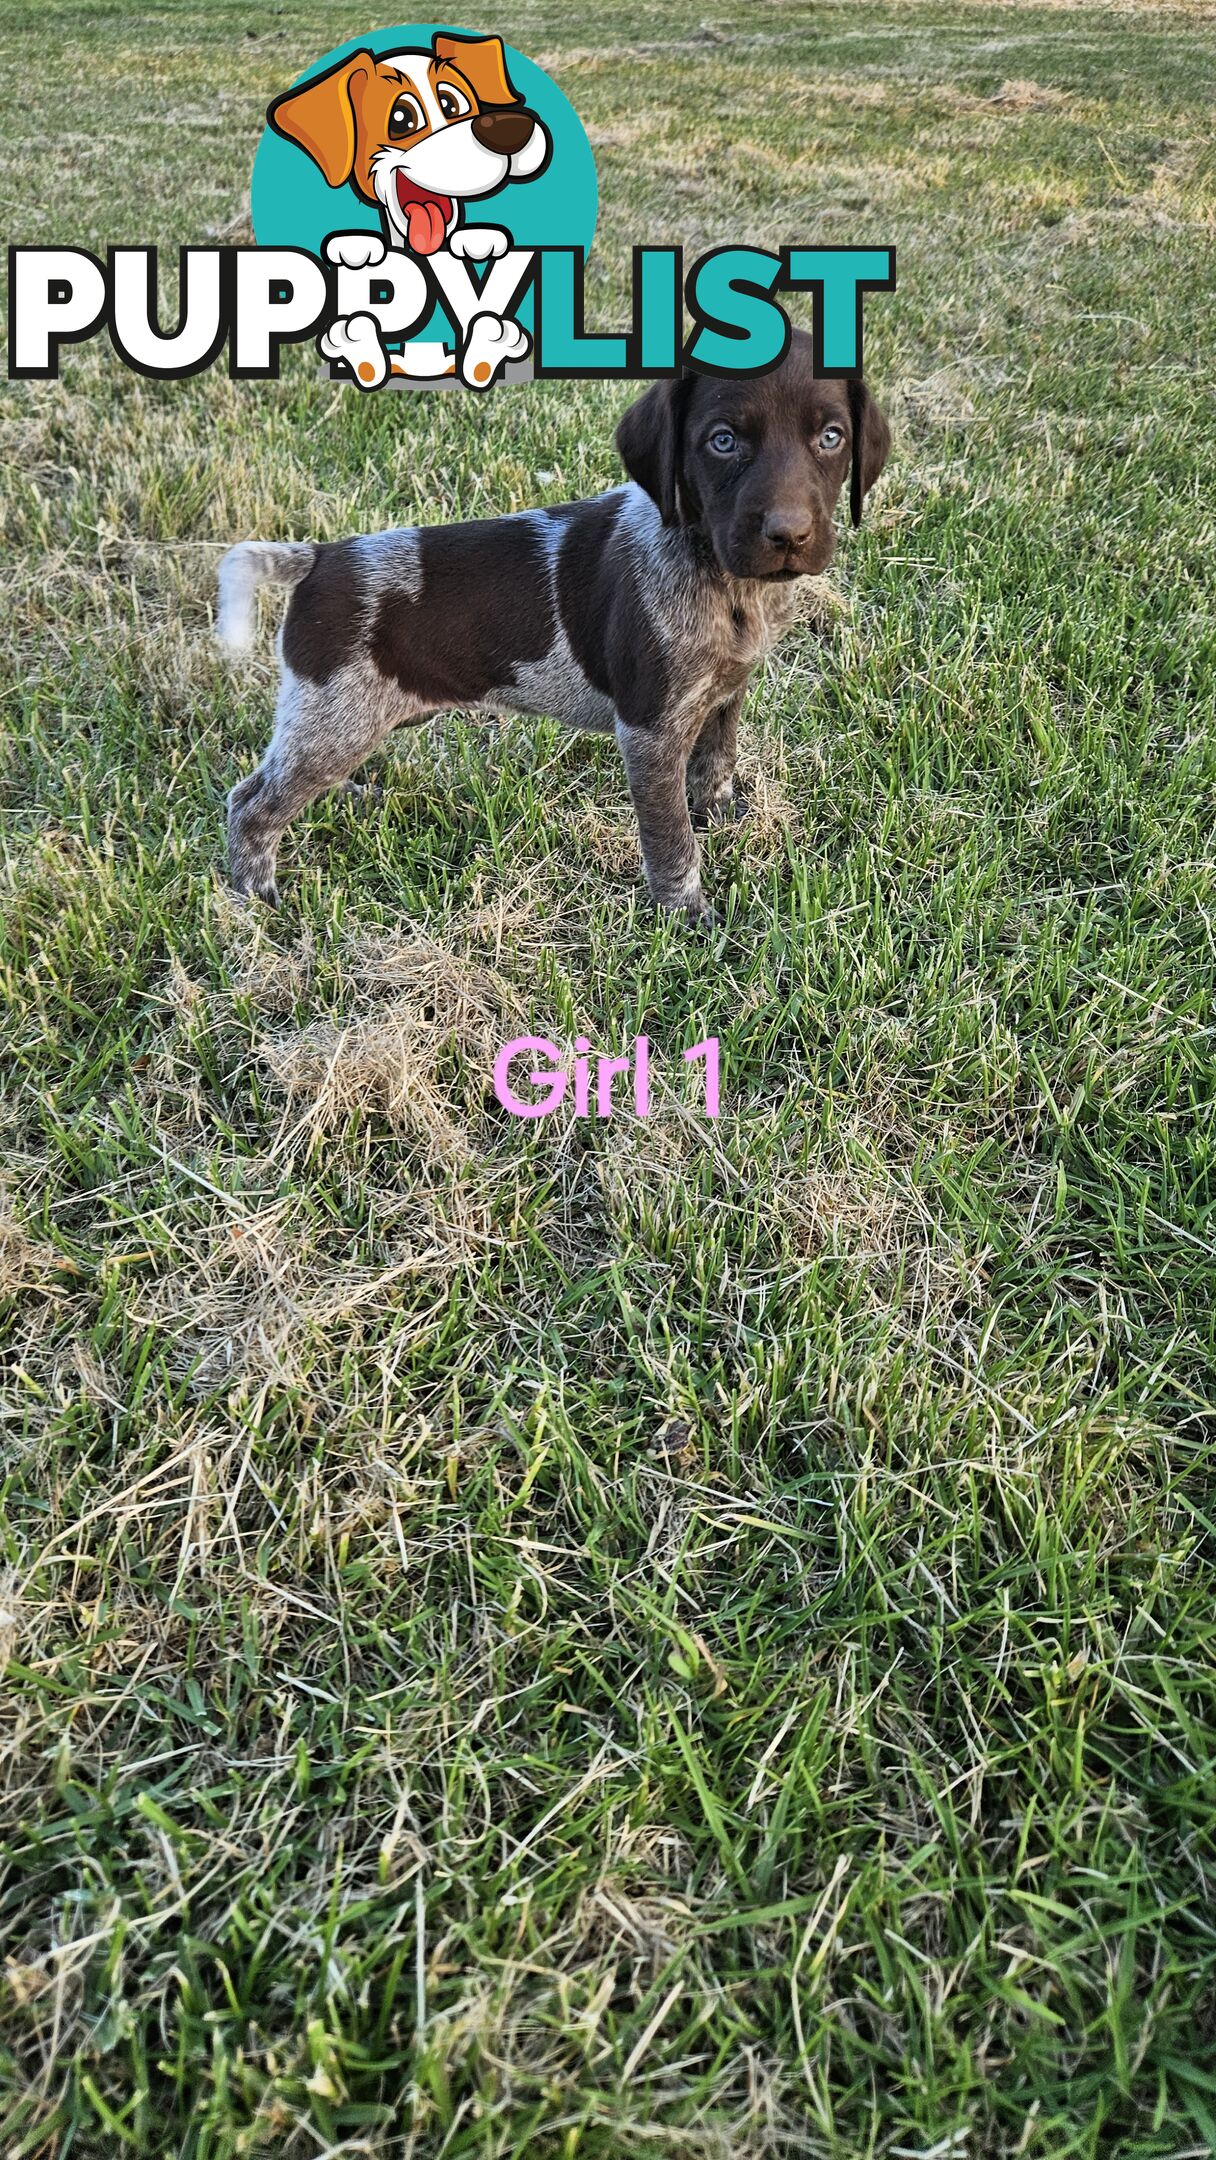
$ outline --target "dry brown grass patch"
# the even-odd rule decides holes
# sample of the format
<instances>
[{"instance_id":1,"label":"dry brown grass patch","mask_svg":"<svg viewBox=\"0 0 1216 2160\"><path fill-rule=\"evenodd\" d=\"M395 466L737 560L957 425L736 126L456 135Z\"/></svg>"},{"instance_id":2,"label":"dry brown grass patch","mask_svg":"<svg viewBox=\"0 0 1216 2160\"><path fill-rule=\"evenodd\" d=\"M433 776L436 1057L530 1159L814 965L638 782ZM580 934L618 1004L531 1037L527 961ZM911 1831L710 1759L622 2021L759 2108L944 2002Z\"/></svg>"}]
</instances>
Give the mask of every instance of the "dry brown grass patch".
<instances>
[{"instance_id":1,"label":"dry brown grass patch","mask_svg":"<svg viewBox=\"0 0 1216 2160\"><path fill-rule=\"evenodd\" d=\"M192 1371L197 1386L243 1382L294 1385L303 1378L316 1358L335 1355L364 1329L383 1329L395 1311L397 1286L412 1278L446 1283L483 1249L490 1230L488 1207L483 1197L457 1190L440 1194L424 1189L404 1194L366 1193L368 1218L389 1248L382 1263L344 1264L325 1249L297 1204L289 1201L218 1211L188 1242L181 1240L178 1265L132 1288L132 1317L171 1338L177 1369Z\"/></svg>"},{"instance_id":2,"label":"dry brown grass patch","mask_svg":"<svg viewBox=\"0 0 1216 2160\"><path fill-rule=\"evenodd\" d=\"M14 1652L21 1632L21 1613L19 1599L19 1578L16 1570L11 1568L0 1571L0 1677Z\"/></svg>"},{"instance_id":3,"label":"dry brown grass patch","mask_svg":"<svg viewBox=\"0 0 1216 2160\"><path fill-rule=\"evenodd\" d=\"M1073 102L1069 93L1056 86L1040 84L1028 79L1014 78L1005 81L985 102L1000 110L1023 111L1053 109L1067 106Z\"/></svg>"},{"instance_id":4,"label":"dry brown grass patch","mask_svg":"<svg viewBox=\"0 0 1216 2160\"><path fill-rule=\"evenodd\" d=\"M0 1197L0 1298L7 1298L32 1289L40 1289L70 1273L76 1272L64 1258L47 1245L33 1238L17 1220L4 1200Z\"/></svg>"},{"instance_id":5,"label":"dry brown grass patch","mask_svg":"<svg viewBox=\"0 0 1216 2160\"><path fill-rule=\"evenodd\" d=\"M341 1130L351 1118L377 1113L410 1138L429 1166L457 1168L468 1164L476 1152L475 1130L488 1074L500 1043L525 1016L519 996L501 975L419 931L398 939L358 939L344 954L344 972L364 991L396 990L405 994L366 1006L344 1021L325 1019L260 1046L261 1063L288 1097L298 1118L292 1144L307 1143ZM453 1090L463 1100L464 1118L460 1121L451 1109ZM464 1071L457 1075L449 1070L453 1051Z\"/></svg>"}]
</instances>

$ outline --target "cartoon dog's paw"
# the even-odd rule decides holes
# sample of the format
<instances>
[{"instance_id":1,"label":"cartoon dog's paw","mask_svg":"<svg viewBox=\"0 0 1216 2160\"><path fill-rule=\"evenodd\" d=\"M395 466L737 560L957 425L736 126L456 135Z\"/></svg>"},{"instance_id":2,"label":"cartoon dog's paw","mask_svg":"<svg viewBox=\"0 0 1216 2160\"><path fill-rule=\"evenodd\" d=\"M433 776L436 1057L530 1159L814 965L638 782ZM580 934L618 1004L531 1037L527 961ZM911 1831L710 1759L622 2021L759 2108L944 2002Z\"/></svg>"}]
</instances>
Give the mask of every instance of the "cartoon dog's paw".
<instances>
[{"instance_id":1,"label":"cartoon dog's paw","mask_svg":"<svg viewBox=\"0 0 1216 2160\"><path fill-rule=\"evenodd\" d=\"M325 241L324 252L328 261L341 267L353 270L379 266L385 259L386 247L382 236L369 231L330 235Z\"/></svg>"},{"instance_id":2,"label":"cartoon dog's paw","mask_svg":"<svg viewBox=\"0 0 1216 2160\"><path fill-rule=\"evenodd\" d=\"M324 357L333 362L345 363L359 387L365 390L374 390L385 381L389 372L389 363L382 345L375 320L370 314L361 313L335 322L319 339L319 348Z\"/></svg>"},{"instance_id":3,"label":"cartoon dog's paw","mask_svg":"<svg viewBox=\"0 0 1216 2160\"><path fill-rule=\"evenodd\" d=\"M482 228L457 228L449 238L448 247L450 254L459 259L479 261L496 260L507 252L511 244L509 235L501 228L486 227Z\"/></svg>"},{"instance_id":4,"label":"cartoon dog's paw","mask_svg":"<svg viewBox=\"0 0 1216 2160\"><path fill-rule=\"evenodd\" d=\"M461 357L460 368L461 378L468 387L483 390L489 388L507 363L522 358L530 348L529 336L517 323L484 311L473 317Z\"/></svg>"}]
</instances>

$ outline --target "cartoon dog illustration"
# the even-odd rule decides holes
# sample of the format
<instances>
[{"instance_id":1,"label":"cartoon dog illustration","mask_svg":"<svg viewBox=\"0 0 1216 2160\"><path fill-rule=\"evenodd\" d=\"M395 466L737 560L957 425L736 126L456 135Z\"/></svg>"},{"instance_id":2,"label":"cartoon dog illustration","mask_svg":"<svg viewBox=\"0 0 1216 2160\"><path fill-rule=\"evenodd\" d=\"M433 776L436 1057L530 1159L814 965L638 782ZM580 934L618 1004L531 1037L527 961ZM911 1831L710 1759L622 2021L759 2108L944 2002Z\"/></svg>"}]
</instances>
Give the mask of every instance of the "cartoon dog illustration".
<instances>
[{"instance_id":1,"label":"cartoon dog illustration","mask_svg":"<svg viewBox=\"0 0 1216 2160\"><path fill-rule=\"evenodd\" d=\"M512 243L501 226L463 226L460 207L513 181L534 178L547 166L552 147L546 130L509 81L501 38L435 33L431 47L379 58L364 49L274 101L267 115L276 131L306 151L332 189L348 186L381 211L385 238L364 232L331 235L325 250L330 261L357 270L384 261L388 245L429 257L446 244L451 254L480 261L499 257ZM430 377L455 371L457 362L435 345L399 355L385 353L373 316L362 314L336 322L320 341L327 358L346 361L361 388L377 388L389 373ZM470 322L459 359L460 373L472 387L487 388L505 363L528 352L529 338L517 323L483 310Z\"/></svg>"}]
</instances>

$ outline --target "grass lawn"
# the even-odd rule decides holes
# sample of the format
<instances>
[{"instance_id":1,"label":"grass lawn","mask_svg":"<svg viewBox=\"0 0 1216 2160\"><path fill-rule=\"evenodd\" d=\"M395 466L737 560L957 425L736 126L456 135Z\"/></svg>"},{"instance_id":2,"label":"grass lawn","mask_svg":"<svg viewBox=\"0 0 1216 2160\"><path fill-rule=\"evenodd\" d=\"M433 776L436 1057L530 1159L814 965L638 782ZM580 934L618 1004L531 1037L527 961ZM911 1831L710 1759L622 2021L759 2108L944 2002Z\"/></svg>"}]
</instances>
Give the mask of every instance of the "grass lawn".
<instances>
[{"instance_id":1,"label":"grass lawn","mask_svg":"<svg viewBox=\"0 0 1216 2160\"><path fill-rule=\"evenodd\" d=\"M830 577L837 603L787 641L750 694L742 747L752 818L708 842L706 885L727 926L707 944L652 916L614 745L458 718L397 741L378 768L383 794L320 802L283 844L280 913L235 905L221 875L222 797L264 744L275 673L269 639L234 673L211 644L215 562L234 538L327 535L554 501L614 483L619 389L589 384L363 401L293 353L278 384L141 381L99 344L66 351L61 383L3 385L4 1005L0 1590L0 2153L8 2160L357 2155L509 2160L1196 2156L1216 2152L1216 1113L1216 636L1211 364L1216 9L863 0L516 3L493 27L549 68L592 132L603 195L590 321L620 316L633 241L896 244L900 289L867 303L867 366L895 428L889 471ZM332 4L7 4L2 192L11 240L89 244L247 239L247 180L266 102L330 45L371 25ZM649 1121L510 1120L489 1085L495 1048L521 1028L614 1053L645 1029L659 1093ZM719 1035L724 1113L710 1124L680 1050Z\"/></svg>"}]
</instances>

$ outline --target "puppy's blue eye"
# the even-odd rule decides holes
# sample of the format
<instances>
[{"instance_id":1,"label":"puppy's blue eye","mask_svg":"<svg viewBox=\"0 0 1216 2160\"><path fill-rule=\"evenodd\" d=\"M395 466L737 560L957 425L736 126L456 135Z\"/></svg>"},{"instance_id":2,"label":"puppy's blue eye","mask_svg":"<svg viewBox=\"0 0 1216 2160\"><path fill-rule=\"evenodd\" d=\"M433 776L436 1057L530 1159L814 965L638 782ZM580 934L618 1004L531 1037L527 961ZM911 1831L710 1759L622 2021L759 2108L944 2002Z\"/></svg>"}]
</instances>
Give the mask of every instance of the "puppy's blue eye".
<instances>
[{"instance_id":1,"label":"puppy's blue eye","mask_svg":"<svg viewBox=\"0 0 1216 2160\"><path fill-rule=\"evenodd\" d=\"M733 454L739 445L734 430L724 426L714 429L708 439L708 447L717 454L725 456Z\"/></svg>"},{"instance_id":2,"label":"puppy's blue eye","mask_svg":"<svg viewBox=\"0 0 1216 2160\"><path fill-rule=\"evenodd\" d=\"M843 443L844 437L843 429L835 424L831 424L823 429L819 437L820 447L827 451L833 451Z\"/></svg>"}]
</instances>

